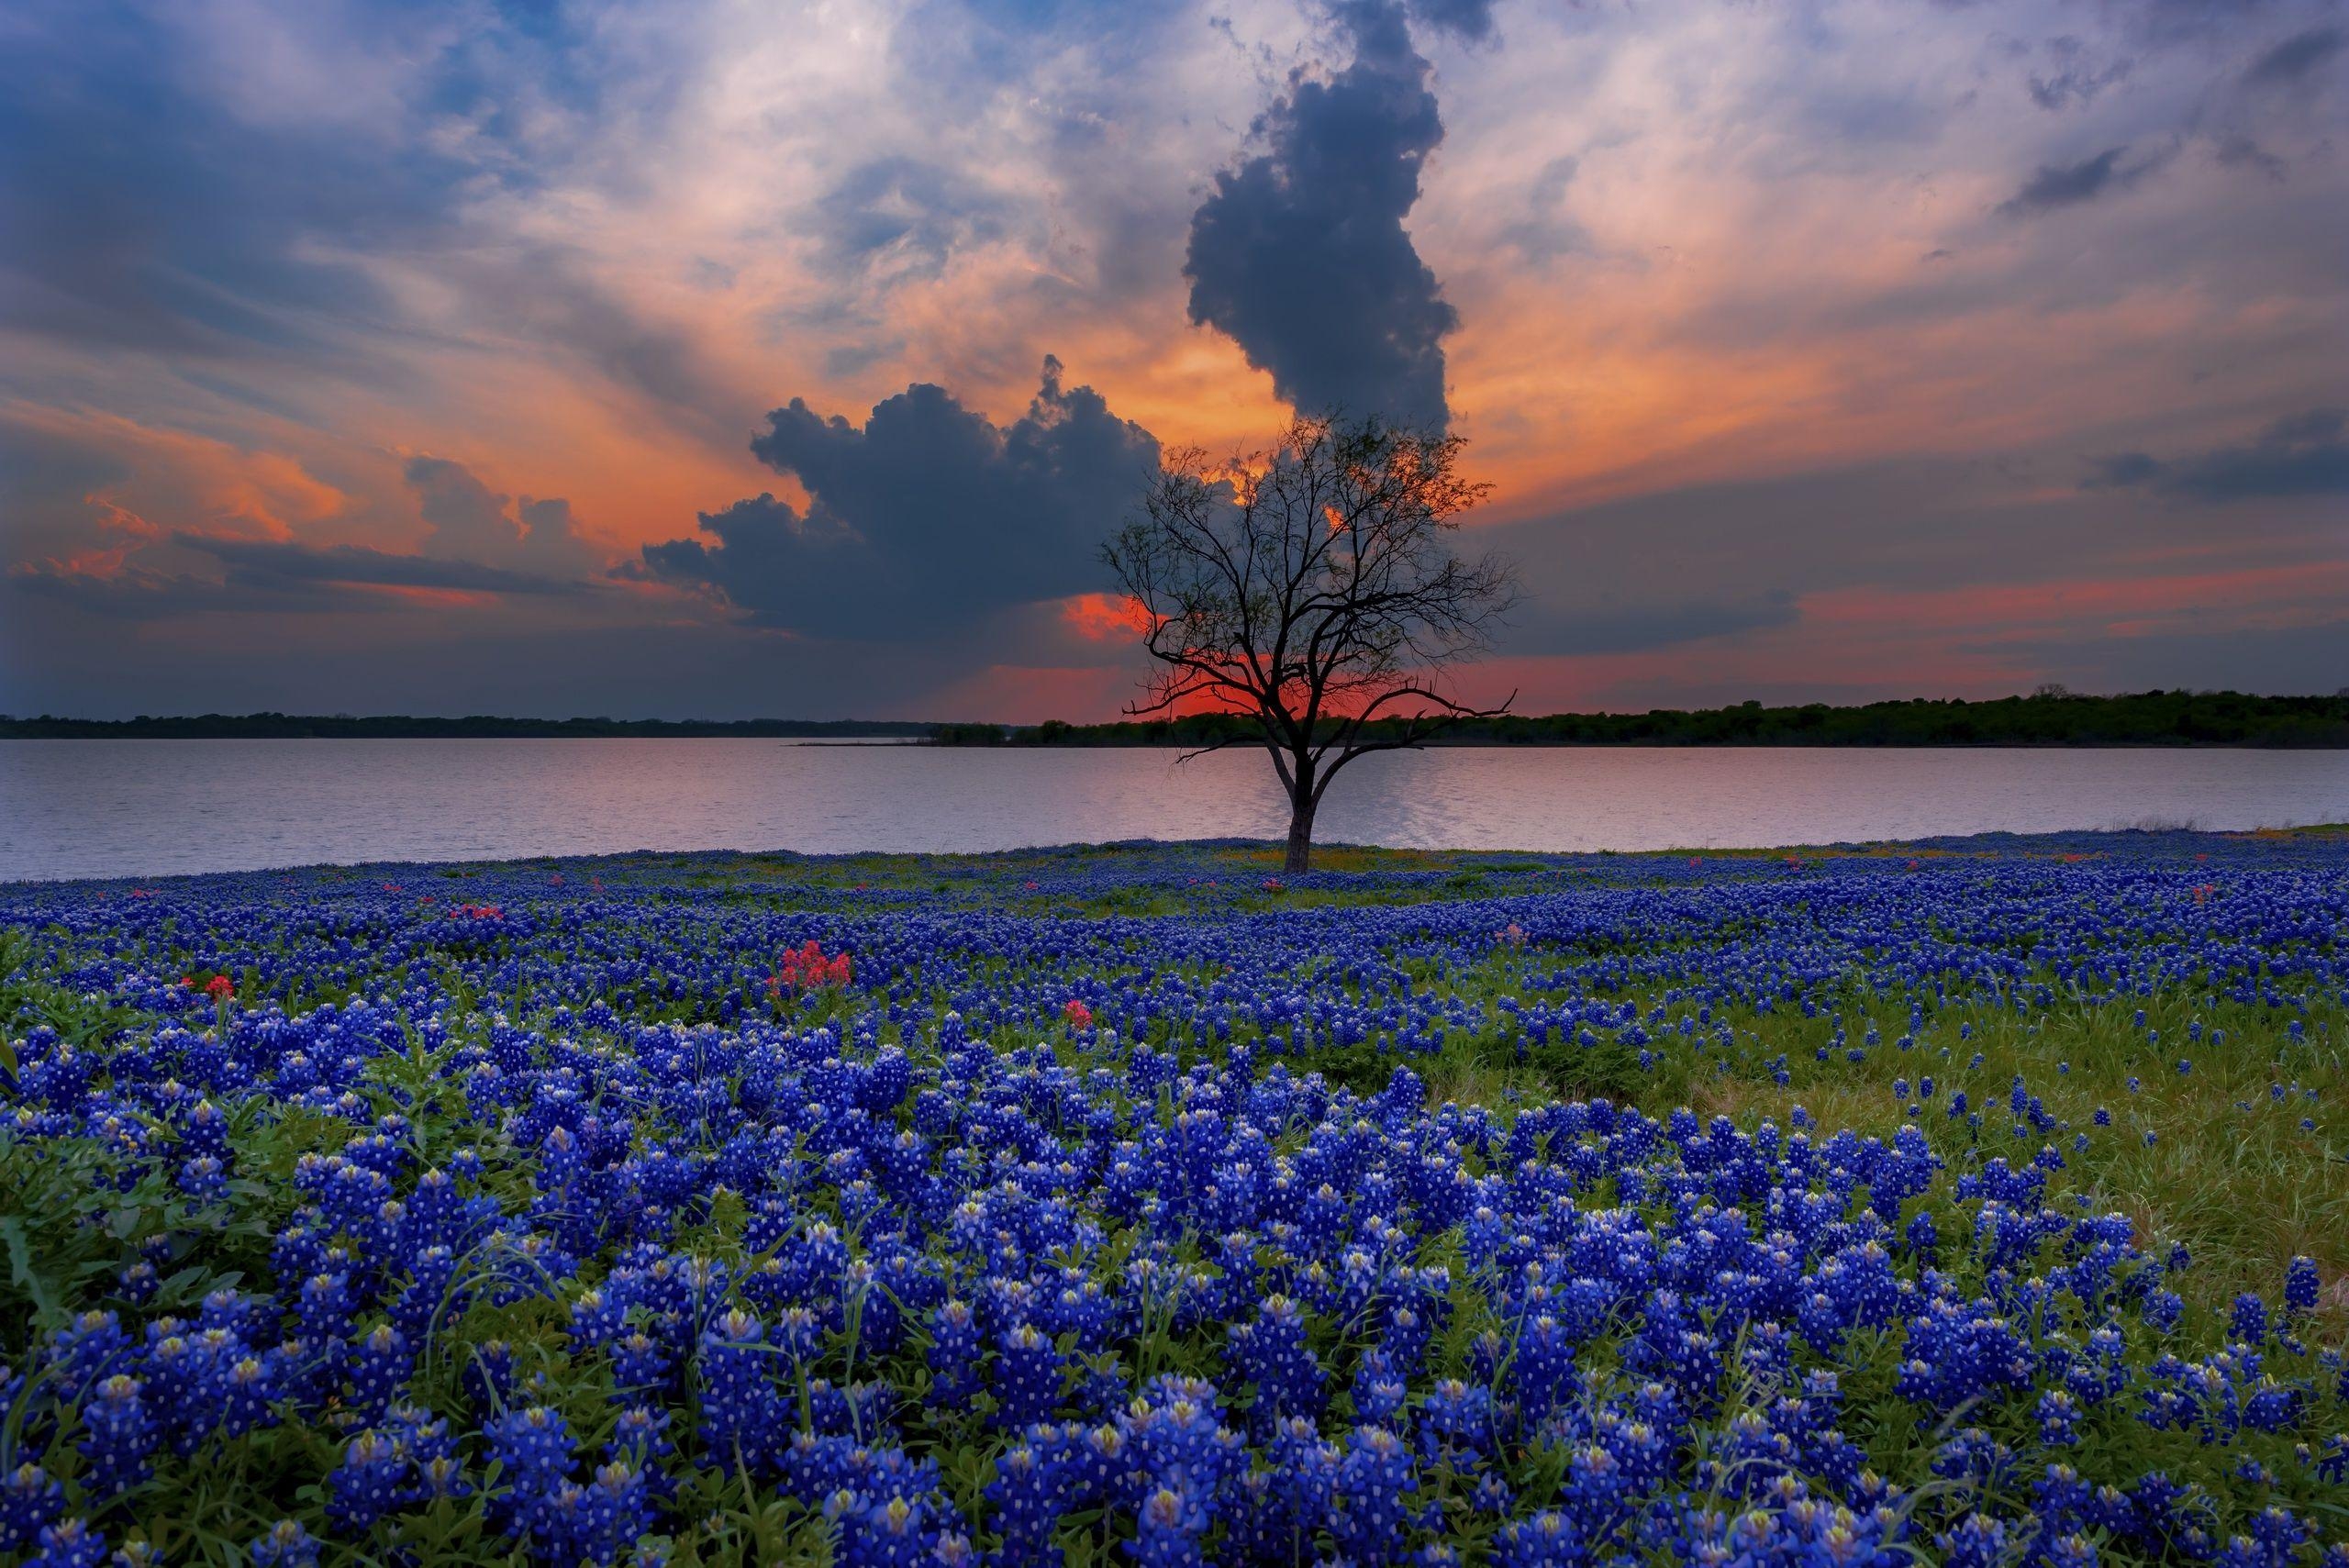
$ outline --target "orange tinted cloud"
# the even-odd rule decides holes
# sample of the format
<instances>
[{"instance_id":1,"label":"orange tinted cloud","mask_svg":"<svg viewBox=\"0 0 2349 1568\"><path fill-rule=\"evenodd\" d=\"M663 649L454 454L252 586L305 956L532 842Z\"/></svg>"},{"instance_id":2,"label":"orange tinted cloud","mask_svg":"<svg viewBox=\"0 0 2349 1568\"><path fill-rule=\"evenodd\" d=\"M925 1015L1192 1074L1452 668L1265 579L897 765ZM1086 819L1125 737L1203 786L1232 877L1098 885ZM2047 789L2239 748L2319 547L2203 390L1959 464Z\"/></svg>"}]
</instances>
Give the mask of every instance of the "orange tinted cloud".
<instances>
[{"instance_id":1,"label":"orange tinted cloud","mask_svg":"<svg viewBox=\"0 0 2349 1568\"><path fill-rule=\"evenodd\" d=\"M287 539L299 528L337 516L350 497L284 451L252 449L177 428L144 424L116 414L17 402L0 406L0 421L57 446L101 453L123 473L95 487L83 498L96 527L135 538L148 538L174 527L189 527L240 538Z\"/></svg>"},{"instance_id":2,"label":"orange tinted cloud","mask_svg":"<svg viewBox=\"0 0 2349 1568\"><path fill-rule=\"evenodd\" d=\"M1139 599L1101 593L1087 593L1062 601L1062 620L1079 636L1092 641L1123 640L1136 637L1149 629L1152 618Z\"/></svg>"},{"instance_id":3,"label":"orange tinted cloud","mask_svg":"<svg viewBox=\"0 0 2349 1568\"><path fill-rule=\"evenodd\" d=\"M2078 578L2050 582L1909 590L1862 587L1809 594L1801 599L1802 617L1817 629L1909 633L1965 631L1980 639L2044 632L2050 626L2132 636L2176 627L2181 619L2215 619L2235 625L2295 606L2330 616L2349 597L2349 560L2228 571L2123 578Z\"/></svg>"}]
</instances>

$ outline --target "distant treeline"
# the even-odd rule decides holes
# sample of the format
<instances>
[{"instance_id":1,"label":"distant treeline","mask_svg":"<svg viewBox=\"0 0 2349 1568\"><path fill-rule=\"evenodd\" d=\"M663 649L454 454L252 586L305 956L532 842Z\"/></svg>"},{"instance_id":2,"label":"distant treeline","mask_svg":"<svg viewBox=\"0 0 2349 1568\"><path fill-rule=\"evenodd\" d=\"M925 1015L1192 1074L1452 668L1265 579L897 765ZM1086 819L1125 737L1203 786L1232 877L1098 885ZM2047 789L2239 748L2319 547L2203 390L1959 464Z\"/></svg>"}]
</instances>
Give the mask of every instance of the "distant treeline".
<instances>
[{"instance_id":1,"label":"distant treeline","mask_svg":"<svg viewBox=\"0 0 2349 1568\"><path fill-rule=\"evenodd\" d=\"M2225 746L2277 748L2349 748L2349 691L2323 698L2160 691L2102 697L2044 690L2031 695L1983 701L1917 699L1854 706L1765 706L1754 702L1714 709L1510 717L1464 724L1443 733L1439 744L1554 746ZM141 717L124 720L0 717L0 739L78 738L575 738L579 737L899 738L952 746L1202 746L1247 737L1246 722L1228 716L1200 715L1166 721L1073 724L1052 719L1035 726L896 721L532 719L491 717L293 716L273 713ZM1373 725L1372 733L1391 738L1397 727Z\"/></svg>"},{"instance_id":2,"label":"distant treeline","mask_svg":"<svg viewBox=\"0 0 2349 1568\"><path fill-rule=\"evenodd\" d=\"M268 713L146 717L120 720L0 717L0 738L328 739L465 739L639 737L662 738L927 738L940 727L921 722L849 720L624 720L606 718L537 719L479 716L458 717L399 716L309 716Z\"/></svg>"},{"instance_id":3,"label":"distant treeline","mask_svg":"<svg viewBox=\"0 0 2349 1568\"><path fill-rule=\"evenodd\" d=\"M2051 690L2027 695L1984 701L1917 699L1854 706L1766 706L1755 702L1712 709L1512 717L1464 723L1443 733L1440 744L1553 746L1771 746L1876 747L2038 746L2221 746L2281 748L2349 748L2349 693L2325 697L2260 696L2230 692L2159 691L2097 697ZM1243 738L1250 732L1245 721L1226 716L1200 715L1165 721L1075 725L1054 720L1022 728L984 724L941 724L931 740L945 745L1108 746L1200 746ZM1398 727L1372 725L1371 732L1391 738Z\"/></svg>"}]
</instances>

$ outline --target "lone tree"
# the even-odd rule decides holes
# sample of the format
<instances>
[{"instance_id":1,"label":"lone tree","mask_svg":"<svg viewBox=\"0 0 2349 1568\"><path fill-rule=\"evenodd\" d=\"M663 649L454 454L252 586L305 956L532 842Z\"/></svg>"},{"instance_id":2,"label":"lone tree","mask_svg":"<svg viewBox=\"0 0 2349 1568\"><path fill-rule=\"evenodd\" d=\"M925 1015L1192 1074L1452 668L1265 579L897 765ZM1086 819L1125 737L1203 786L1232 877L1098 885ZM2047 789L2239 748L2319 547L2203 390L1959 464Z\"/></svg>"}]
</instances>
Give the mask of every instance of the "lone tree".
<instances>
[{"instance_id":1,"label":"lone tree","mask_svg":"<svg viewBox=\"0 0 2349 1568\"><path fill-rule=\"evenodd\" d=\"M1493 552L1467 562L1451 548L1459 517L1490 489L1460 475L1461 437L1424 435L1375 419L1297 417L1270 453L1211 463L1197 448L1170 454L1135 519L1103 547L1103 560L1130 600L1157 670L1126 713L1137 717L1204 709L1241 716L1241 730L1199 750L1261 742L1292 802L1286 868L1308 870L1315 816L1330 779L1364 753L1417 747L1453 723L1506 713L1466 706L1442 690L1445 668L1487 651L1490 633L1519 595L1514 566Z\"/></svg>"}]
</instances>

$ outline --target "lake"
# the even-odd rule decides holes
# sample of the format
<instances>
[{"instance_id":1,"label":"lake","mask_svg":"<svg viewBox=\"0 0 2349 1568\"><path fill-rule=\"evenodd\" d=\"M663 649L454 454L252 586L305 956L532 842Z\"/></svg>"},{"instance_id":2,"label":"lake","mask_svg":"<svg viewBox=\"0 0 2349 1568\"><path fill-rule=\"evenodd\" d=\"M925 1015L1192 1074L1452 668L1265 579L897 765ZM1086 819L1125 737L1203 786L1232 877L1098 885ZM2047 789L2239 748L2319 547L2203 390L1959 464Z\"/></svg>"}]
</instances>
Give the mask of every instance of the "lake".
<instances>
[{"instance_id":1,"label":"lake","mask_svg":"<svg viewBox=\"0 0 2349 1568\"><path fill-rule=\"evenodd\" d=\"M707 849L967 851L1138 838L1278 837L1286 813L1263 753L1230 751L1182 762L1162 750L975 750L754 739L393 740L0 740L0 880L150 875L315 863ZM1452 749L1375 755L1353 763L1330 788L1317 826L1321 842L1557 851L1753 847L1970 833L2168 825L2228 829L2349 820L2349 752L2214 750Z\"/></svg>"}]
</instances>

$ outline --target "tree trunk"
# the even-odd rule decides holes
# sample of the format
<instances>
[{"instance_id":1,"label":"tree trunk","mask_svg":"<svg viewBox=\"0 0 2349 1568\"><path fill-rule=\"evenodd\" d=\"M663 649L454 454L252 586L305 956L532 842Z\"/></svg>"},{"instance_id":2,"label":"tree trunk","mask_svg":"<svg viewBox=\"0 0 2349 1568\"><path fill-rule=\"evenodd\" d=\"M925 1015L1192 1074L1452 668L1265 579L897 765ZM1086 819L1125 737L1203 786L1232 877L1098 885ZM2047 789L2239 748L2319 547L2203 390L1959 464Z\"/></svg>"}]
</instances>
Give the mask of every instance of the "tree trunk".
<instances>
[{"instance_id":1,"label":"tree trunk","mask_svg":"<svg viewBox=\"0 0 2349 1568\"><path fill-rule=\"evenodd\" d=\"M1292 796L1292 817L1286 842L1285 871L1289 873L1301 873L1308 871L1315 809L1315 803L1309 770L1300 767L1294 775L1296 785Z\"/></svg>"}]
</instances>

